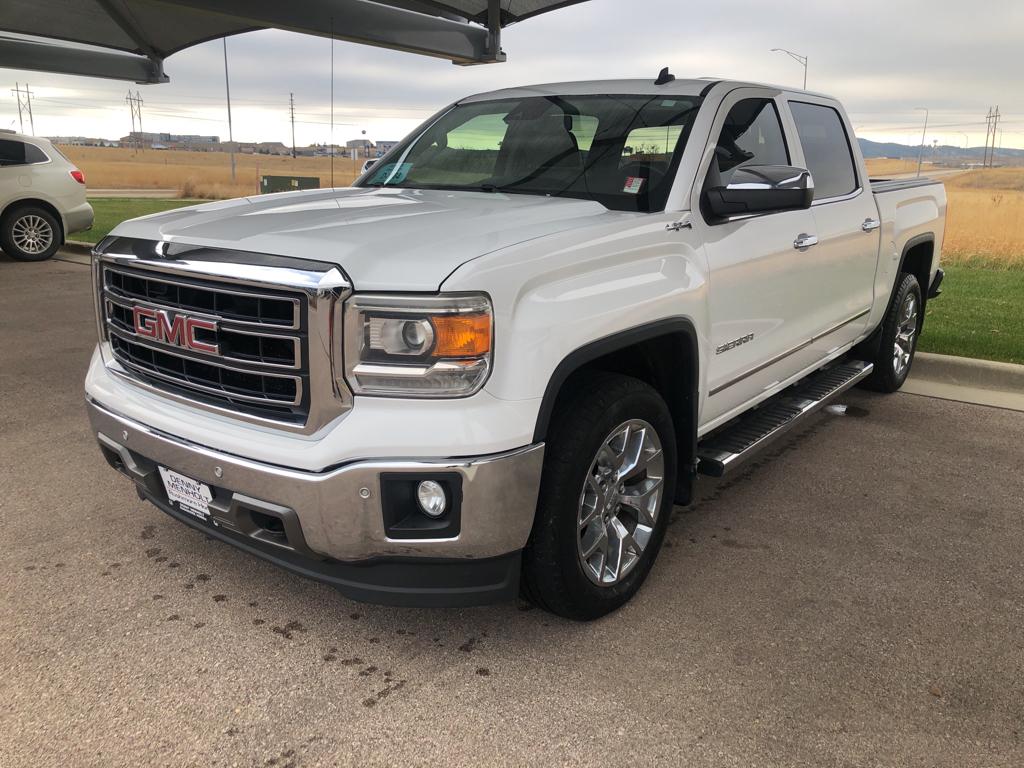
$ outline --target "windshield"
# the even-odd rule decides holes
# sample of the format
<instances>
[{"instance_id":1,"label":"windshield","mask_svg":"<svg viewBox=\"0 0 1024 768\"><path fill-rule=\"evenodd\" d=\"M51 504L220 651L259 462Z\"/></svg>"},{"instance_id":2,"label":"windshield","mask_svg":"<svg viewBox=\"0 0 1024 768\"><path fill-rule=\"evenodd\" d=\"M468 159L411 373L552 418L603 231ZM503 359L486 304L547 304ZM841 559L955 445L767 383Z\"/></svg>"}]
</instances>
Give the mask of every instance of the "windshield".
<instances>
[{"instance_id":1,"label":"windshield","mask_svg":"<svg viewBox=\"0 0 1024 768\"><path fill-rule=\"evenodd\" d=\"M421 189L449 189L559 196L593 199L614 210L647 212L663 210L678 160L700 103L699 97L636 95L589 95L532 97L468 103L456 106L397 147L360 185Z\"/></svg>"}]
</instances>

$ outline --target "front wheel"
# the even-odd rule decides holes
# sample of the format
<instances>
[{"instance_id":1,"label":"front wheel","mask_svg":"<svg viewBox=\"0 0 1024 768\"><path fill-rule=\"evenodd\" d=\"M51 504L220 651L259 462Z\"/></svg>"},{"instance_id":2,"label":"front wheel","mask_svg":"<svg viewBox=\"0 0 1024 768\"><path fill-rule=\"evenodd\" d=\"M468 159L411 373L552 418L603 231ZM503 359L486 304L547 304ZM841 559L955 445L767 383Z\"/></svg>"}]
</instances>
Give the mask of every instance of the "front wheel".
<instances>
[{"instance_id":1,"label":"front wheel","mask_svg":"<svg viewBox=\"0 0 1024 768\"><path fill-rule=\"evenodd\" d=\"M32 206L26 206L8 212L0 222L0 246L11 258L21 261L43 261L53 256L61 245L61 227L56 218L47 210Z\"/></svg>"},{"instance_id":2,"label":"front wheel","mask_svg":"<svg viewBox=\"0 0 1024 768\"><path fill-rule=\"evenodd\" d=\"M889 308L883 320L880 332L881 336L872 374L864 383L865 387L876 391L888 393L898 390L904 383L909 373L916 350L917 341L923 318L923 304L921 287L916 277L905 272L901 277Z\"/></svg>"},{"instance_id":3,"label":"front wheel","mask_svg":"<svg viewBox=\"0 0 1024 768\"><path fill-rule=\"evenodd\" d=\"M523 591L526 598L557 614L577 620L591 620L607 614L624 604L640 589L660 549L671 512L677 465L675 433L669 410L660 395L646 383L625 376L596 373L562 400L549 432L536 519L523 559Z\"/></svg>"}]
</instances>

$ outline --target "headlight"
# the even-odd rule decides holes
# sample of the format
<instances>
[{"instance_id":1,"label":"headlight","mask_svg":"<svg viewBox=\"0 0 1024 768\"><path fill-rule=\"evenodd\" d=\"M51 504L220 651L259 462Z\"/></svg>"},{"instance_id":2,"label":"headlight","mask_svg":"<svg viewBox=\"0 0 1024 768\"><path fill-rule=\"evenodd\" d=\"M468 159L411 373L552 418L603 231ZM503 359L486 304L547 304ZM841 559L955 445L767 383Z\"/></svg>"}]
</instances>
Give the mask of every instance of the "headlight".
<instances>
[{"instance_id":1,"label":"headlight","mask_svg":"<svg viewBox=\"0 0 1024 768\"><path fill-rule=\"evenodd\" d=\"M356 295L347 302L345 313L345 363L348 382L355 393L409 397L455 397L471 395L483 386L491 367L493 332L491 303L484 294L444 296L380 295Z\"/></svg>"}]
</instances>

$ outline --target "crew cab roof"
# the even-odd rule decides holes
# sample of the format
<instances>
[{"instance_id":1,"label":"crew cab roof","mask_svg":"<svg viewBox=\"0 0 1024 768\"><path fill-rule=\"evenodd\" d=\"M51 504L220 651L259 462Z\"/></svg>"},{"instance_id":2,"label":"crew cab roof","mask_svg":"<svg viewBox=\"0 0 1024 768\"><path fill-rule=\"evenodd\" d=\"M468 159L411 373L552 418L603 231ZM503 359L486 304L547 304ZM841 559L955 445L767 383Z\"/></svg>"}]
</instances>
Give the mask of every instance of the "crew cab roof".
<instances>
[{"instance_id":1,"label":"crew cab roof","mask_svg":"<svg viewBox=\"0 0 1024 768\"><path fill-rule=\"evenodd\" d=\"M477 94L461 99L457 103L467 103L512 98L522 98L534 96L555 96L615 94L639 94L693 96L706 95L714 88L720 87L725 91L742 87L763 88L778 92L805 94L823 98L833 98L829 95L771 84L721 79L708 77L691 79L677 79L661 85L655 84L655 77L645 79L620 79L562 82L515 87Z\"/></svg>"}]
</instances>

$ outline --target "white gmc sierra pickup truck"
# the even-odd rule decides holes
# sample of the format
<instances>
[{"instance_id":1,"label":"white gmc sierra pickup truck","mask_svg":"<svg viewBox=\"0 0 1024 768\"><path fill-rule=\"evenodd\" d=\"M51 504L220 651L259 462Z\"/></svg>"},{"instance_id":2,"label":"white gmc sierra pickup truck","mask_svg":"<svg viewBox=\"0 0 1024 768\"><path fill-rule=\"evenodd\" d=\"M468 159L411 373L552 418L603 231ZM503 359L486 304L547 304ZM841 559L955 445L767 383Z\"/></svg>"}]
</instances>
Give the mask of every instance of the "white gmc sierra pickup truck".
<instances>
[{"instance_id":1,"label":"white gmc sierra pickup truck","mask_svg":"<svg viewBox=\"0 0 1024 768\"><path fill-rule=\"evenodd\" d=\"M674 503L688 503L698 474L719 476L857 382L886 393L900 388L911 365L927 301L938 294L945 208L943 185L926 180L871 182L843 108L829 96L741 82L678 80L664 72L656 81L580 82L512 89L466 98L436 114L348 188L288 193L206 204L124 222L96 248L93 260L100 342L86 380L88 414L105 458L135 482L139 495L182 522L295 572L328 582L355 599L409 605L476 604L523 595L559 615L591 620L620 606L638 590L657 556Z\"/></svg>"}]
</instances>

